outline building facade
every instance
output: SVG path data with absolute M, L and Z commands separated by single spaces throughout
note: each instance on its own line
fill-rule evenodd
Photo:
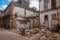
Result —
M 41 24 L 45 24 L 45 27 L 50 28 L 50 29 L 57 25 L 58 24 L 60 24 L 59 20 L 60 21 L 59 15 L 60 13 L 59 14 L 60 6 L 58 5 L 60 5 L 59 1 L 60 3 L 60 0 L 41 0 L 40 3 L 40 20 Z M 41 4 L 42 4 L 42 5 L 41 6 Z
M 16 2 L 11 2 L 10 5 L 6 8 L 7 9 L 3 11 L 1 17 L 3 25 L 3 27 L 8 28 L 24 28 L 24 27 L 28 28 L 32 28 L 38 26 L 37 24 L 38 24 L 38 21 L 37 21 L 36 16 L 37 13 L 39 13 L 35 11 L 35 10 L 28 7 L 25 7 L 21 5 L 23 4 L 14 3 Z M 37 22 L 37 23 L 34 23 L 36 22 Z

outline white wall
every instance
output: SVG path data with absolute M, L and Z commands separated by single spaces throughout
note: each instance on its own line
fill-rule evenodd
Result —
M 23 11 L 26 9 L 18 7 L 14 7 L 13 14 L 15 14 L 15 12 L 18 16 L 22 15 L 20 16 L 25 16 L 25 12 Z M 29 22 L 26 23 L 28 24 L 21 24 L 20 21 L 17 21 L 17 27 L 20 28 L 25 27 L 23 26 L 29 27 Z M 26 16 L 35 16 L 35 13 L 32 11 L 26 10 Z M 21 21 L 21 18 L 20 19 Z
M 14 9 L 13 14 L 17 13 L 18 16 L 21 16 L 19 15 L 24 16 L 24 11 L 25 9 L 18 7 L 14 7 Z
M 24 10 L 25 10 L 24 8 L 16 7 L 14 7 L 13 14 L 17 13 L 18 16 L 21 16 L 19 15 L 24 16 L 25 14 Z M 26 17 L 27 16 L 35 16 L 34 12 L 32 11 L 26 10 Z
M 35 16 L 34 12 L 27 10 L 26 11 L 26 16 Z
M 48 15 L 49 25 L 50 28 L 51 26 L 51 20 L 52 22 L 51 15 L 53 14 L 57 14 L 57 11 L 55 9 L 54 11 L 44 12 L 45 13 L 40 13 L 40 21 L 42 25 L 44 22 L 44 16 L 47 15 Z

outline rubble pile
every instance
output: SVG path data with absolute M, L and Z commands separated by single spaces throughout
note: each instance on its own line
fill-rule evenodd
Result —
M 60 40 L 60 34 L 58 33 L 53 33 L 48 29 L 44 28 L 38 29 L 40 28 L 36 28 L 31 29 L 27 28 L 27 29 L 22 30 L 24 29 L 19 29 L 19 31 L 17 30 L 18 31 L 14 30 L 12 31 L 15 32 L 23 36 L 24 37 L 26 37 L 26 40 Z
M 23 31 L 24 36 L 28 37 L 29 39 L 30 40 L 60 40 L 60 34 L 58 33 L 53 33 L 48 29 L 44 28 L 38 29 L 40 28 L 35 28 L 31 29 L 25 29 L 25 34 Z

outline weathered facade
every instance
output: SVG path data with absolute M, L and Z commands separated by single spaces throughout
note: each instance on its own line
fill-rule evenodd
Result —
M 41 0 L 40 3 L 41 7 L 40 5 L 40 20 L 41 24 L 46 24 L 44 25 L 48 28 L 51 28 L 55 26 L 59 23 L 60 25 L 59 18 L 60 20 L 59 15 L 56 14 L 60 14 L 59 12 L 60 8 L 59 4 L 60 5 L 59 1 L 60 3 L 60 0 Z M 42 5 L 41 6 L 41 4 L 42 4 Z
M 39 26 L 37 25 L 38 23 L 38 22 L 36 18 L 36 14 L 39 13 L 35 11 L 35 10 L 28 7 L 25 7 L 21 5 L 23 4 L 14 3 L 16 2 L 11 2 L 11 4 L 7 7 L 5 11 L 3 11 L 1 17 L 3 25 L 3 27 L 8 28 L 17 28 L 15 27 L 20 28 L 24 28 L 22 27 L 30 28 L 28 27 L 32 28 L 36 26 L 34 25 Z M 34 23 L 34 21 L 37 22 L 37 23 Z

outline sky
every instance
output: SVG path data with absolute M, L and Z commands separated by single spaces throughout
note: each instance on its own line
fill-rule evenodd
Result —
M 39 0 L 30 0 L 30 7 L 34 7 L 38 9 L 36 10 L 39 10 Z
M 5 10 L 12 0 L 0 0 L 0 11 L 1 11 Z M 39 6 L 38 8 L 38 1 L 36 0 L 30 0 L 30 7 L 36 7 L 38 11 Z M 13 0 L 16 2 L 18 0 Z
M 0 11 L 2 11 L 9 5 L 10 1 L 8 0 L 0 0 Z

